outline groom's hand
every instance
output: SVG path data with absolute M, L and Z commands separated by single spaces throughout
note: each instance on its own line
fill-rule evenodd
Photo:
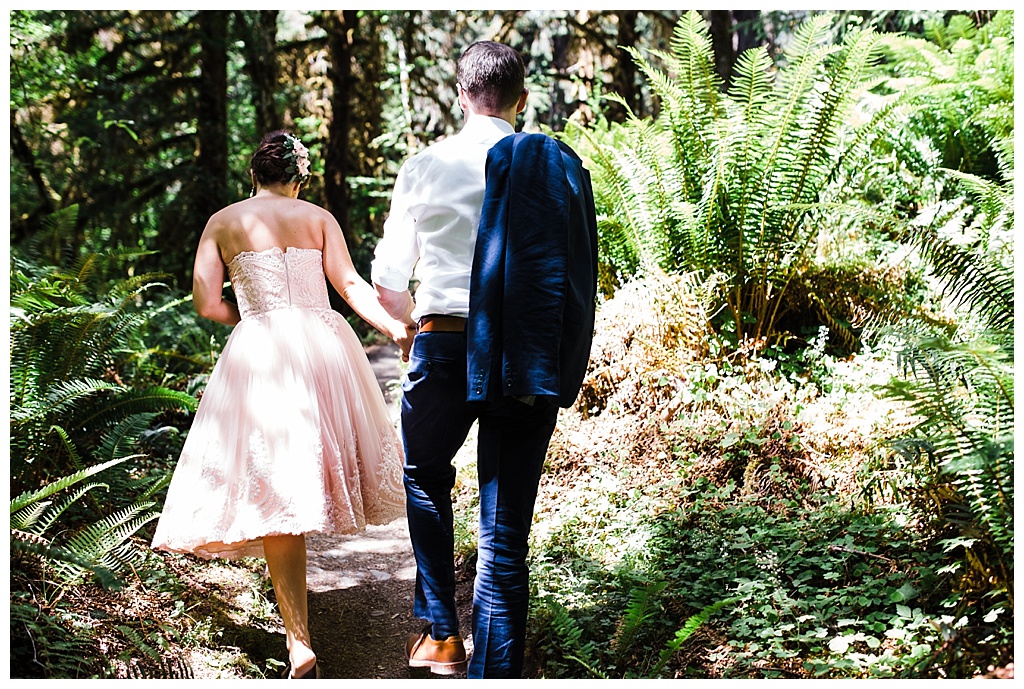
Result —
M 408 362 L 413 341 L 418 329 L 416 324 L 405 324 L 405 333 L 394 339 L 401 349 L 401 358 L 403 362 Z

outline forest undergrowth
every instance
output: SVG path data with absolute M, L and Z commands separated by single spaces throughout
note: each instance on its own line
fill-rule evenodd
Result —
M 884 486 L 893 455 L 887 440 L 905 434 L 916 422 L 907 404 L 880 394 L 897 369 L 895 358 L 870 352 L 839 360 L 826 353 L 824 331 L 795 356 L 713 358 L 698 345 L 710 334 L 700 329 L 700 301 L 687 277 L 654 276 L 628 285 L 600 307 L 591 365 L 578 405 L 560 415 L 538 501 L 531 552 L 532 596 L 529 661 L 533 677 L 877 677 L 1006 676 L 1006 667 L 990 658 L 1012 658 L 1012 630 L 1007 638 L 1005 617 L 1013 613 L 990 596 L 974 594 L 942 538 L 946 529 L 930 514 L 926 492 L 895 494 Z M 473 531 L 472 466 L 463 468 L 463 529 Z M 470 546 L 475 541 L 469 532 L 460 541 Z
M 898 368 L 892 356 L 869 351 L 839 360 L 826 351 L 824 331 L 794 355 L 716 357 L 692 277 L 653 275 L 625 286 L 600 306 L 591 366 L 577 405 L 561 412 L 541 484 L 531 544 L 531 608 L 526 669 L 531 677 L 927 677 L 1012 676 L 1012 611 L 958 564 L 971 553 L 969 542 L 949 548 L 949 529 L 935 513 L 927 490 L 898 494 L 886 486 L 887 473 L 899 473 L 889 441 L 916 423 L 905 403 L 880 394 Z M 158 677 L 276 677 L 280 624 L 260 562 L 202 563 L 189 558 L 151 554 L 114 591 L 87 582 L 59 596 L 37 589 L 49 580 L 45 573 L 19 569 L 19 588 L 29 594 L 12 602 L 12 627 L 21 626 L 39 646 L 16 646 L 23 677 L 45 672 L 71 676 Z M 456 540 L 464 572 L 471 581 L 476 523 L 475 472 L 471 451 L 459 461 Z

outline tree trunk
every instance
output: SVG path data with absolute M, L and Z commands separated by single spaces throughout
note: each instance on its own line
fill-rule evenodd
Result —
M 33 152 L 18 126 L 17 121 L 16 111 L 11 109 L 11 154 L 13 159 L 18 161 L 24 167 L 38 192 L 39 198 L 39 205 L 29 218 L 22 220 L 12 218 L 11 235 L 11 242 L 15 243 L 23 239 L 31 227 L 35 227 L 40 219 L 53 213 L 56 209 L 56 202 L 57 196 L 49 186 L 36 160 Z
M 763 28 L 759 31 L 756 27 L 763 27 L 763 21 L 760 10 L 733 10 L 732 13 L 735 24 L 734 31 L 736 37 L 735 48 L 735 53 L 737 57 L 747 50 L 760 45 L 759 37 L 763 32 Z
M 380 25 L 372 14 L 361 25 L 352 46 L 353 56 L 351 78 L 355 93 L 360 95 L 352 101 L 348 155 L 350 175 L 366 180 L 384 178 L 387 174 L 385 160 L 376 143 L 384 131 L 385 94 L 380 85 L 387 77 L 385 65 L 387 60 L 385 48 L 380 35 Z M 378 208 L 380 201 L 363 182 L 348 189 L 348 219 L 351 235 L 357 244 L 363 243 L 365 237 L 380 236 L 383 222 L 383 211 Z M 367 253 L 371 247 L 366 246 L 351 252 L 357 269 L 368 271 L 371 258 Z
M 359 28 L 359 18 L 356 10 L 340 10 L 325 13 L 323 25 L 328 34 L 329 76 L 332 85 L 331 106 L 331 118 L 328 124 L 328 136 L 324 148 L 325 184 L 324 194 L 326 207 L 336 218 L 346 234 L 350 247 L 355 239 L 349 231 L 347 178 L 349 173 L 348 152 L 349 154 L 353 95 L 357 92 L 352 67 L 354 40 Z
M 276 43 L 278 10 L 260 10 L 256 12 L 240 11 L 236 14 L 246 28 L 244 39 L 246 61 L 245 70 L 252 81 L 256 136 L 261 137 L 267 132 L 282 128 L 282 117 L 275 103 L 275 95 L 278 90 L 279 73 L 276 52 Z
M 626 51 L 624 47 L 637 47 L 636 27 L 639 11 L 615 11 L 617 19 L 617 31 L 615 47 L 616 55 L 613 68 L 610 90 L 620 95 L 627 102 L 635 115 L 642 116 L 642 104 L 640 90 L 636 82 L 636 66 L 631 55 Z M 623 106 L 614 102 L 608 102 L 606 108 L 606 115 L 610 121 L 625 122 L 627 114 Z
M 715 58 L 715 69 L 724 84 L 728 85 L 736 58 L 736 53 L 733 44 L 733 13 L 729 10 L 711 10 L 706 13 L 712 40 L 712 45 Z
M 197 18 L 201 49 L 197 125 L 198 148 L 197 163 L 198 170 L 197 211 L 207 218 L 227 204 L 228 156 L 227 108 L 227 81 L 229 12 L 217 10 L 200 12 Z M 194 247 L 198 239 L 198 230 L 194 229 L 185 239 L 190 247 Z

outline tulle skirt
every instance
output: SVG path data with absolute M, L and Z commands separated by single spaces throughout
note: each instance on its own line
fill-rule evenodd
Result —
M 386 524 L 405 514 L 401 446 L 384 398 L 358 338 L 341 315 L 327 309 L 283 308 L 242 320 L 234 329 L 210 377 L 174 473 L 153 542 L 155 549 L 192 553 L 205 558 L 263 556 L 263 536 L 283 534 L 352 533 L 370 524 Z

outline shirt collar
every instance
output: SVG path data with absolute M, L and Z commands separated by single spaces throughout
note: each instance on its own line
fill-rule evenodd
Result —
M 475 139 L 491 139 L 496 136 L 503 137 L 511 134 L 515 134 L 515 130 L 513 126 L 503 119 L 484 115 L 470 114 L 459 134 L 461 135 L 465 134 Z

